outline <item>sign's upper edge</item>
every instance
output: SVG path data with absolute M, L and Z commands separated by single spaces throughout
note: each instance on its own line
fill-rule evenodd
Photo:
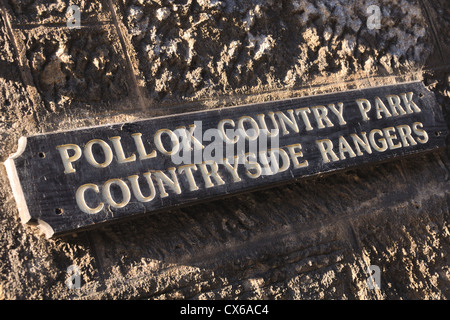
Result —
M 131 121 L 115 122 L 107 123 L 96 126 L 81 126 L 83 127 L 65 129 L 48 132 L 44 132 L 23 136 L 26 137 L 32 137 L 45 135 L 58 134 L 77 131 L 87 130 L 93 127 L 100 128 L 107 128 L 107 127 L 124 125 L 130 123 L 137 123 L 150 120 L 156 120 L 169 118 L 181 115 L 190 115 L 208 112 L 219 112 L 222 110 L 231 110 L 236 108 L 248 107 L 273 103 L 279 103 L 323 96 L 353 92 L 393 86 L 405 85 L 417 83 L 418 84 L 422 84 L 426 90 L 430 91 L 423 83 L 420 79 L 412 81 L 377 86 L 344 90 L 333 92 L 329 92 L 298 97 L 288 98 L 284 99 L 250 103 L 212 109 L 200 110 L 166 115 L 133 120 Z

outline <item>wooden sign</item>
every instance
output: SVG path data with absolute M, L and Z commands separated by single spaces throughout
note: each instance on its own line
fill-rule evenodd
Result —
M 154 118 L 140 121 L 23 137 L 19 141 L 19 149 L 5 163 L 22 222 L 37 222 L 48 237 L 62 235 L 128 217 L 154 213 L 166 209 L 275 185 L 298 179 L 392 159 L 421 152 L 434 150 L 445 145 L 447 127 L 433 93 L 429 91 L 419 82 L 402 84 L 314 96 Z

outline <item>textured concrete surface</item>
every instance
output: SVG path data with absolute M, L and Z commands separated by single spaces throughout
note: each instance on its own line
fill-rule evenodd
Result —
M 28 1 L 0 0 L 0 162 L 16 150 L 18 138 L 23 135 L 213 108 L 416 80 L 421 80 L 434 92 L 447 117 L 450 106 L 450 13 L 446 0 L 346 1 L 299 0 L 281 1 L 234 0 L 76 1 Z M 0 165 L 0 299 L 446 299 L 450 297 L 449 238 L 449 152 L 448 148 L 438 152 L 368 167 L 115 224 L 61 239 L 47 240 L 33 227 L 20 224 L 4 166 Z M 81 8 L 81 29 L 67 29 L 67 7 L 75 3 Z M 69 265 L 77 265 L 81 272 L 81 288 L 69 290 L 65 283 Z M 379 266 L 381 273 L 381 289 L 370 290 L 366 282 L 369 265 Z M 374 3 L 381 9 L 380 29 L 369 29 L 367 8 Z

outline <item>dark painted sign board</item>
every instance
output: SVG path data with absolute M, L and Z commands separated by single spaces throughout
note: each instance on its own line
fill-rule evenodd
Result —
M 20 138 L 18 150 L 5 163 L 22 222 L 37 222 L 48 237 L 63 235 L 124 218 L 156 213 L 162 210 L 273 186 L 303 178 L 385 161 L 436 149 L 444 146 L 447 133 L 447 126 L 433 93 L 426 89 L 420 81 L 401 84 L 313 96 L 153 118 L 139 121 L 86 128 L 76 130 L 43 134 Z

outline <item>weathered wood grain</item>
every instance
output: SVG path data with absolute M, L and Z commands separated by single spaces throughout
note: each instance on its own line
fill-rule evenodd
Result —
M 444 146 L 447 127 L 435 98 L 419 81 L 403 84 L 314 96 L 148 119 L 140 121 L 25 137 L 20 138 L 18 150 L 5 163 L 22 222 L 38 222 L 48 237 L 58 236 L 120 219 L 159 212 L 166 209 L 281 184 L 296 180 L 433 150 Z M 210 153 L 212 144 L 204 134 L 208 131 L 220 134 L 221 122 L 224 129 L 236 129 L 241 124 L 244 131 L 239 138 L 246 142 L 245 147 L 234 154 L 244 161 L 235 168 L 231 160 L 227 167 L 221 160 L 227 155 L 218 157 L 217 152 L 234 144 L 225 142 L 235 139 L 233 134 L 222 132 L 221 140 L 215 135 L 216 148 Z M 273 128 L 272 115 L 279 129 L 278 150 L 269 144 L 268 149 L 256 149 L 255 158 L 241 156 L 252 151 L 250 143 L 254 133 L 248 130 L 254 125 L 261 131 L 258 139 L 263 140 L 261 116 L 263 115 L 269 130 Z M 174 155 L 168 155 L 176 146 L 183 147 L 183 141 L 188 141 L 186 146 L 198 151 L 204 157 L 180 163 Z M 170 141 L 170 134 L 183 131 L 187 136 L 195 123 L 194 139 Z M 277 161 L 271 161 L 272 167 L 265 165 L 263 154 L 270 160 L 271 155 L 282 155 Z M 141 193 L 140 197 L 133 187 L 133 181 L 137 181 Z M 371 109 L 363 102 L 358 104 L 359 99 L 365 99 L 371 103 Z M 153 186 L 154 198 L 149 197 Z

